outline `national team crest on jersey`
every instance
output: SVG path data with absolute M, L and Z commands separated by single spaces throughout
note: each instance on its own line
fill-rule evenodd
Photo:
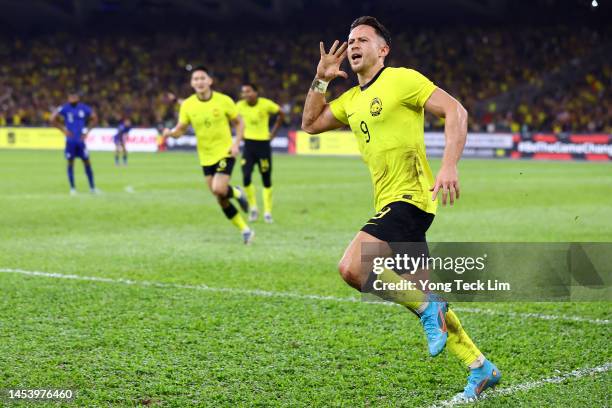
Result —
M 373 98 L 370 104 L 370 112 L 372 116 L 377 116 L 381 113 L 382 109 L 382 103 L 380 99 L 376 97 L 374 98 Z

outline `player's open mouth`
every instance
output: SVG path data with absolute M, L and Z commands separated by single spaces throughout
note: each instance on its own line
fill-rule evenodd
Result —
M 355 62 L 359 61 L 362 57 L 362 55 L 360 54 L 353 54 L 351 57 L 351 61 L 354 62 Z

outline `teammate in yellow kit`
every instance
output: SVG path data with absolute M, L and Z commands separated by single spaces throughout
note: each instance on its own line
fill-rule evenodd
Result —
M 243 121 L 238 114 L 234 101 L 228 96 L 212 90 L 213 80 L 204 66 L 198 66 L 191 71 L 191 85 L 196 92 L 181 103 L 178 124 L 172 129 L 163 129 L 163 137 L 178 137 L 186 132 L 190 124 L 194 128 L 197 140 L 197 151 L 206 181 L 210 190 L 216 197 L 226 217 L 241 231 L 244 243 L 250 244 L 254 236 L 254 231 L 250 229 L 241 215 L 229 200 L 235 198 L 244 212 L 248 212 L 248 203 L 243 189 L 229 184 L 236 157 L 239 153 L 240 143 L 243 137 L 244 127 Z M 232 141 L 231 127 L 235 128 L 236 134 L 236 140 Z
M 271 141 L 276 135 L 284 119 L 284 115 L 278 104 L 267 98 L 259 97 L 257 86 L 249 82 L 241 86 L 241 94 L 242 100 L 237 103 L 238 111 L 245 123 L 245 139 L 242 162 L 243 183 L 249 204 L 249 221 L 256 221 L 258 217 L 258 211 L 255 187 L 252 183 L 252 175 L 253 169 L 256 163 L 262 176 L 263 192 L 264 222 L 272 223 L 272 162 Z M 276 114 L 277 118 L 271 130 L 269 126 L 269 117 Z
M 305 101 L 302 123 L 302 129 L 312 134 L 349 126 L 357 139 L 360 152 L 369 169 L 374 187 L 376 215 L 369 220 L 348 246 L 339 264 L 340 274 L 348 284 L 360 291 L 371 291 L 372 268 L 362 268 L 362 251 L 366 247 L 368 257 L 379 248 L 375 256 L 386 256 L 394 252 L 391 243 L 407 242 L 418 243 L 426 251 L 426 233 L 436 214 L 438 192 L 442 197 L 443 206 L 449 201 L 451 205 L 459 198 L 459 185 L 457 167 L 467 137 L 467 113 L 460 103 L 414 69 L 384 67 L 384 61 L 390 50 L 390 34 L 374 17 L 365 16 L 353 21 L 347 44 L 335 41 L 328 53 L 320 42 L 321 56 L 313 83 Z M 430 354 L 435 357 L 446 347 L 469 367 L 470 373 L 464 392 L 456 397 L 462 400 L 476 399 L 483 390 L 498 383 L 501 377 L 500 372 L 475 346 L 446 302 L 433 294 L 428 294 L 415 290 L 377 292 L 378 296 L 405 306 L 419 316 L 427 338 Z M 425 154 L 424 135 L 424 110 L 445 118 L 446 144 L 441 168 L 434 179 Z M 351 70 L 356 73 L 359 85 L 352 88 L 330 103 L 326 103 L 325 94 L 328 83 L 336 77 L 349 77 L 340 67 L 347 54 Z M 386 269 L 375 278 L 385 283 L 401 283 L 403 278 L 390 269 Z

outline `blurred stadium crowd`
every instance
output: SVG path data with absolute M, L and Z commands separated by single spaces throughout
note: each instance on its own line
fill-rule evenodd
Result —
M 38 125 L 47 123 L 51 111 L 65 100 L 67 92 L 75 89 L 82 92 L 83 100 L 96 108 L 103 125 L 114 125 L 122 117 L 130 117 L 137 126 L 156 126 L 176 120 L 177 100 L 190 95 L 186 65 L 205 63 L 215 76 L 215 88 L 236 98 L 242 81 L 254 82 L 260 86 L 262 94 L 279 102 L 288 116 L 287 126 L 299 128 L 303 101 L 313 76 L 318 58 L 318 43 L 322 38 L 329 45 L 335 37 L 329 33 L 311 33 L 295 35 L 276 33 L 233 34 L 229 33 L 154 34 L 107 34 L 85 37 L 57 34 L 27 38 L 5 38 L 0 41 L 0 56 L 5 62 L 0 67 L 0 125 Z M 608 58 L 612 43 L 609 31 L 558 26 L 538 28 L 456 28 L 444 30 L 428 29 L 394 34 L 387 66 L 412 66 L 462 101 L 470 113 L 471 131 L 580 131 L 612 133 L 612 67 Z M 330 88 L 332 98 L 357 82 L 353 75 L 349 80 L 335 80 Z M 426 125 L 427 129 L 441 129 L 444 123 L 429 116 Z

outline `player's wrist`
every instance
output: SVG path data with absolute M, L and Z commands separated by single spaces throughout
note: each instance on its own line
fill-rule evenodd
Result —
M 451 163 L 443 161 L 441 164 L 441 169 L 454 170 L 458 169 L 457 168 L 457 163 Z
M 318 93 L 325 94 L 327 90 L 330 80 L 323 79 L 316 75 L 311 85 L 310 89 Z

